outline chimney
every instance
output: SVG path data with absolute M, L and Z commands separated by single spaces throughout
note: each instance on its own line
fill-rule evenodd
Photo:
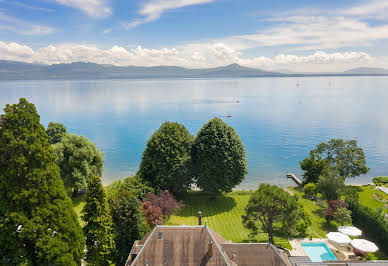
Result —
M 213 255 L 213 242 L 214 241 L 210 240 L 208 242 L 208 251 L 207 253 L 208 257 L 212 257 Z
M 202 213 L 200 210 L 198 213 L 198 225 L 201 225 L 202 223 Z

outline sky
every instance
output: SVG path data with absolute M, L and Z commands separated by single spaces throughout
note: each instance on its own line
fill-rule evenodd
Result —
M 0 0 L 0 59 L 48 64 L 79 62 L 92 62 L 101 64 L 150 66 L 165 65 L 193 68 L 215 67 L 236 63 L 244 66 L 268 70 L 285 70 L 297 72 L 335 72 L 357 67 L 377 67 L 388 68 L 388 0 L 255 0 Z

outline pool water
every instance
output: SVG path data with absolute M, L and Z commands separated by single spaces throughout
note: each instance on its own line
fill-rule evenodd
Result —
M 333 253 L 328 247 L 325 243 L 306 243 L 302 242 L 301 244 L 305 252 L 312 262 L 320 262 L 330 260 L 337 260 L 336 256 Z

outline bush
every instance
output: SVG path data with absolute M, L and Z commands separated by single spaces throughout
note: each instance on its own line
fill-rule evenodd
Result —
M 331 220 L 335 218 L 334 217 L 336 213 L 339 209 L 343 208 L 347 209 L 349 205 L 348 204 L 348 203 L 343 200 L 331 200 L 329 201 L 328 202 L 328 206 L 326 210 L 323 213 L 327 220 Z
M 373 178 L 373 181 L 376 186 L 381 186 L 388 185 L 388 176 L 379 176 L 381 177 L 377 177 Z
M 309 183 L 305 185 L 303 189 L 306 196 L 315 197 L 317 195 L 318 191 L 317 186 L 313 183 Z
M 349 204 L 349 208 L 352 212 L 353 224 L 360 228 L 363 232 L 371 241 L 375 242 L 382 252 L 388 253 L 388 221 L 384 218 L 382 213 L 373 210 L 367 207 L 360 205 L 359 202 L 350 197 L 347 197 L 346 200 Z
M 339 208 L 334 214 L 333 219 L 341 225 L 350 225 L 352 224 L 351 211 L 346 208 Z

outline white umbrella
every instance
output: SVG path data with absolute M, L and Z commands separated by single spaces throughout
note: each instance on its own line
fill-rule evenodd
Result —
M 355 239 L 351 241 L 351 245 L 355 248 L 364 252 L 369 252 L 373 253 L 377 251 L 378 249 L 378 248 L 374 243 L 364 239 Z
M 329 240 L 333 242 L 341 245 L 348 244 L 351 242 L 351 239 L 346 235 L 342 233 L 338 232 L 331 232 L 326 235 Z
M 362 231 L 357 228 L 353 226 L 339 226 L 338 229 L 338 231 L 344 234 L 351 236 L 360 236 L 362 235 Z

